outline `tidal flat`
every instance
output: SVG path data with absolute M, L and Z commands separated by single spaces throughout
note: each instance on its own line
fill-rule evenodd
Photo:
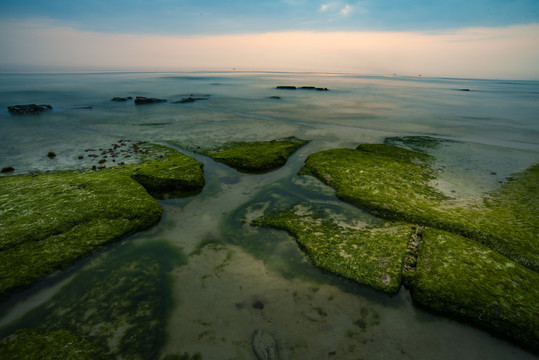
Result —
M 85 149 L 105 148 L 121 139 L 159 143 L 187 155 L 204 165 L 204 188 L 180 199 L 171 193 L 147 195 L 162 208 L 159 223 L 93 253 L 2 301 L 0 309 L 0 330 L 2 337 L 15 333 L 30 346 L 60 336 L 90 353 L 119 358 L 194 359 L 254 359 L 253 337 L 256 332 L 268 334 L 275 341 L 280 358 L 453 358 L 534 359 L 537 324 L 531 303 L 536 296 L 530 252 L 510 251 L 512 241 L 491 241 L 485 230 L 476 239 L 466 238 L 471 233 L 437 232 L 435 224 L 425 224 L 421 217 L 396 218 L 386 209 L 378 210 L 353 203 L 315 177 L 298 173 L 310 156 L 336 148 L 365 152 L 369 157 L 388 156 L 383 144 L 421 153 L 410 165 L 428 168 L 421 185 L 434 200 L 460 207 L 511 204 L 511 215 L 525 231 L 533 231 L 536 208 L 533 166 L 539 158 L 533 135 L 533 83 L 509 84 L 470 80 L 385 78 L 302 74 L 215 74 L 98 74 L 19 76 L 17 86 L 3 87 L 10 105 L 27 100 L 31 88 L 35 103 L 52 103 L 53 110 L 36 116 L 0 114 L 7 140 L 2 146 L 2 166 L 15 168 L 3 178 L 74 171 L 112 164 L 86 156 Z M 246 174 L 191 150 L 223 148 L 232 143 L 267 143 L 292 136 L 311 141 L 296 150 L 282 166 L 270 172 Z M 460 281 L 477 270 L 486 284 L 510 275 L 511 284 L 500 281 L 498 304 L 486 298 L 472 306 L 461 303 L 455 289 L 467 294 Z M 212 94 L 204 101 L 182 104 L 167 102 L 134 107 L 133 102 L 109 102 L 114 96 L 140 96 L 173 99 L 193 94 Z M 362 242 L 355 235 L 372 232 L 386 239 L 397 238 L 388 255 L 372 243 Z M 279 83 L 311 84 L 332 90 L 284 92 L 274 89 Z M 347 246 L 326 242 L 327 251 L 316 244 L 327 236 L 347 236 Z M 501 327 L 521 322 L 511 333 L 489 332 L 489 320 Z M 339 274 L 340 262 L 331 261 L 332 257 L 350 261 L 349 274 Z M 372 284 L 365 280 L 385 265 L 389 277 L 374 276 Z M 275 220 L 274 228 L 252 226 L 264 218 Z M 399 194 L 414 188 L 413 182 L 400 181 Z M 69 104 L 92 105 L 92 110 L 72 110 Z M 90 91 L 77 88 L 82 78 L 91 82 Z M 465 94 L 450 89 L 475 87 L 479 90 Z M 523 243 L 524 233 L 515 235 L 517 250 Z M 54 94 L 47 91 L 51 80 L 58 88 Z M 492 90 L 503 88 L 504 110 L 499 105 L 502 94 Z M 499 323 L 505 308 L 513 315 Z M 423 245 L 409 247 L 420 234 Z M 511 194 L 529 195 L 515 202 Z M 508 270 L 497 267 L 501 256 Z M 472 314 L 485 313 L 478 323 Z M 46 155 L 50 150 L 57 154 L 53 160 Z M 440 287 L 435 298 L 429 289 Z M 356 257 L 370 261 L 353 264 Z M 449 108 L 453 115 L 441 119 Z M 485 100 L 495 107 L 487 111 Z M 451 267 L 431 266 L 447 262 Z M 373 251 L 367 260 L 362 254 Z M 413 291 L 397 284 L 406 283 Z

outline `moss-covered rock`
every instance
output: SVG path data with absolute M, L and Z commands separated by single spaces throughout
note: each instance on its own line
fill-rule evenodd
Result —
M 128 243 L 115 248 L 76 274 L 74 278 L 49 300 L 31 311 L 10 327 L 15 328 L 68 329 L 77 334 L 89 337 L 105 349 L 104 353 L 112 358 L 133 359 L 157 359 L 160 351 L 166 340 L 166 328 L 167 320 L 174 305 L 172 286 L 173 279 L 171 273 L 174 269 L 187 263 L 187 257 L 180 249 L 163 239 L 140 244 Z M 51 344 L 51 353 L 62 353 L 61 343 L 55 347 Z M 25 352 L 21 352 L 19 358 L 24 358 Z M 10 329 L 1 329 L 10 333 Z
M 195 152 L 212 158 L 216 161 L 224 163 L 233 168 L 239 171 L 251 173 L 257 173 L 271 171 L 284 165 L 287 161 L 290 155 L 309 141 L 304 140 L 291 137 L 286 139 L 254 142 L 232 142 L 216 148 L 205 149 L 197 148 L 189 149 Z
M 539 165 L 531 167 L 510 181 L 481 201 L 464 205 L 449 198 L 430 185 L 436 174 L 430 166 L 430 156 L 425 154 L 388 145 L 371 145 L 360 145 L 357 150 L 347 149 L 338 149 L 323 151 L 310 155 L 301 171 L 302 174 L 310 174 L 336 189 L 339 197 L 385 218 L 439 228 L 477 240 L 523 265 L 535 270 L 539 270 L 539 240 L 537 242 L 539 190 Z
M 165 154 L 156 160 L 151 160 L 139 165 L 132 165 L 93 172 L 60 172 L 36 174 L 38 176 L 12 176 L 0 178 L 0 281 L 0 297 L 17 288 L 26 286 L 54 271 L 63 268 L 75 260 L 96 250 L 115 240 L 158 224 L 162 214 L 162 209 L 158 202 L 147 192 L 164 197 L 181 194 L 190 194 L 204 185 L 202 165 L 191 158 L 166 147 Z
M 205 180 L 203 172 L 203 164 L 190 157 L 168 147 L 152 144 L 152 152 L 160 153 L 160 157 L 148 163 L 140 165 L 128 165 L 123 171 L 131 172 L 131 177 L 143 186 L 152 195 L 161 199 L 167 198 L 191 196 L 200 192 L 205 184 Z
M 423 234 L 416 269 L 411 281 L 413 299 L 422 305 L 439 312 L 471 320 L 487 328 L 519 340 L 534 347 L 539 347 L 539 274 L 518 264 L 477 242 L 457 235 L 434 229 L 427 229 Z
M 285 230 L 293 235 L 315 265 L 323 269 L 379 290 L 390 293 L 395 293 L 400 289 L 403 260 L 412 230 L 410 225 L 388 224 L 384 227 L 372 227 L 361 224 L 351 225 L 334 220 L 324 209 L 315 207 L 310 204 L 299 204 L 290 209 L 278 212 L 271 212 L 266 215 L 255 220 L 253 225 L 270 227 Z
M 0 341 L 0 354 L 2 354 L 2 359 L 11 360 L 25 359 L 30 360 L 92 360 L 107 359 L 102 348 L 86 338 L 79 337 L 66 330 L 47 331 L 34 329 L 20 329 L 8 337 Z
M 428 164 L 421 160 L 424 155 L 400 148 L 383 145 L 369 147 L 369 151 L 365 151 L 349 149 L 336 149 L 318 152 L 310 155 L 299 173 L 313 175 L 328 185 L 335 188 L 339 197 L 369 210 L 382 217 L 413 222 L 427 209 L 435 207 L 445 196 L 430 186 L 429 181 L 435 176 Z M 405 158 L 403 154 L 411 154 L 415 158 Z M 416 164 L 413 159 L 419 160 Z

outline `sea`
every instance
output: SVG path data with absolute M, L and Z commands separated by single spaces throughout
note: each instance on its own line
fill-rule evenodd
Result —
M 17 294 L 0 305 L 0 338 L 21 327 L 70 329 L 75 333 L 101 339 L 115 356 L 126 359 L 172 358 L 233 359 L 255 359 L 252 343 L 254 331 L 264 331 L 274 338 L 281 359 L 537 359 L 537 354 L 470 323 L 429 312 L 413 303 L 409 290 L 403 287 L 395 296 L 386 295 L 315 268 L 291 236 L 284 232 L 251 226 L 249 221 L 266 211 L 282 209 L 307 200 L 352 219 L 375 222 L 381 220 L 339 200 L 333 190 L 313 178 L 297 174 L 309 153 L 335 148 L 353 148 L 362 143 L 383 143 L 386 138 L 428 136 L 443 139 L 442 145 L 427 150 L 436 156 L 437 181 L 434 185 L 450 196 L 465 201 L 486 195 L 501 185 L 509 176 L 539 162 L 539 81 L 438 78 L 325 73 L 222 71 L 202 72 L 88 72 L 66 73 L 0 73 L 0 167 L 14 167 L 14 173 L 1 176 L 26 175 L 47 171 L 88 169 L 98 160 L 84 156 L 87 149 L 107 148 L 121 140 L 142 141 L 168 145 L 203 162 L 206 186 L 200 194 L 187 198 L 159 200 L 165 212 L 159 225 L 124 239 Z M 185 149 L 212 147 L 233 141 L 270 141 L 292 136 L 310 141 L 281 168 L 264 174 L 245 174 Z M 12 115 L 6 107 L 20 104 L 49 104 L 54 108 L 37 115 Z M 157 104 L 135 105 L 133 101 L 115 102 L 112 97 L 154 97 L 168 100 Z M 297 90 L 281 89 L 277 86 L 297 86 Z M 176 102 L 189 97 L 198 99 L 192 102 Z M 50 150 L 57 155 L 52 159 L 46 156 Z

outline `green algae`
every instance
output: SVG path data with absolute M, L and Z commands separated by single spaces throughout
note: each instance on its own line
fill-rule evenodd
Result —
M 2 359 L 9 360 L 27 359 L 28 360 L 94 360 L 107 359 L 102 348 L 86 338 L 77 336 L 66 330 L 60 330 L 48 331 L 32 329 L 20 329 L 4 340 L 0 341 L 0 352 L 2 355 Z
M 131 172 L 131 177 L 146 188 L 149 193 L 154 196 L 161 199 L 167 198 L 191 196 L 200 193 L 205 183 L 203 171 L 203 164 L 188 156 L 170 148 L 160 145 L 152 144 L 151 148 L 153 152 L 160 153 L 160 158 L 151 161 L 141 165 L 130 165 L 125 167 L 124 171 Z
M 152 150 L 162 152 L 157 159 L 150 159 L 141 164 L 123 166 L 99 171 L 81 172 L 70 171 L 35 174 L 31 176 L 10 176 L 0 178 L 0 282 L 0 298 L 19 288 L 28 286 L 52 272 L 64 268 L 75 260 L 99 249 L 111 242 L 155 225 L 159 222 L 163 209 L 148 192 L 160 197 L 169 197 L 175 195 L 191 195 L 195 189 L 200 190 L 204 184 L 202 164 L 189 157 L 169 148 L 152 144 Z
M 313 179 L 314 184 L 319 186 L 311 186 L 311 182 L 304 183 L 305 177 L 295 177 L 291 180 L 286 178 L 282 179 L 262 188 L 247 202 L 228 214 L 221 225 L 222 241 L 239 246 L 256 258 L 262 259 L 268 270 L 275 272 L 286 279 L 300 278 L 317 283 L 331 283 L 341 287 L 347 291 L 352 291 L 350 287 L 334 276 L 329 276 L 313 265 L 311 261 L 295 240 L 290 238 L 285 232 L 265 227 L 261 224 L 253 223 L 256 219 L 270 213 L 291 208 L 297 204 L 303 203 L 315 208 L 324 209 L 324 215 L 339 224 L 345 223 L 351 226 L 369 226 L 382 227 L 385 221 L 355 207 L 338 200 L 334 195 L 333 191 L 327 192 L 330 188 Z
M 335 221 L 326 209 L 308 204 L 299 204 L 290 209 L 277 212 L 271 212 L 262 217 L 256 219 L 253 224 L 259 226 L 271 227 L 287 231 L 293 235 L 315 265 L 325 270 L 379 290 L 390 293 L 396 293 L 401 284 L 403 260 L 411 233 L 411 226 L 390 224 L 386 227 L 350 226 L 349 224 Z
M 189 148 L 194 152 L 210 157 L 216 161 L 221 162 L 241 172 L 254 173 L 261 173 L 273 170 L 282 166 L 286 163 L 290 155 L 309 141 L 291 137 L 283 139 L 267 141 L 247 142 L 231 142 L 219 147 L 206 149 L 198 148 Z
M 154 240 L 142 244 L 128 243 L 116 247 L 95 260 L 86 268 L 82 270 L 52 298 L 11 325 L 9 329 L 2 329 L 3 333 L 10 333 L 17 328 L 35 328 L 47 330 L 57 330 L 66 329 L 80 336 L 88 337 L 105 348 L 105 354 L 114 358 L 137 359 L 156 359 L 166 340 L 166 323 L 175 302 L 172 296 L 173 279 L 171 273 L 174 269 L 187 263 L 187 256 L 167 240 Z M 57 346 L 56 351 L 61 352 L 61 348 Z
M 426 163 L 417 164 L 410 160 L 400 160 L 405 149 L 395 148 L 398 156 L 387 155 L 393 148 L 386 145 L 377 145 L 381 150 L 375 153 L 373 147 L 366 151 L 347 149 L 336 149 L 323 151 L 312 154 L 308 157 L 300 173 L 313 175 L 328 185 L 336 189 L 337 196 L 354 204 L 371 211 L 375 214 L 382 217 L 414 223 L 419 214 L 425 211 L 424 209 L 433 207 L 446 197 L 429 185 L 429 181 L 434 178 L 434 173 Z
M 477 240 L 517 262 L 534 270 L 539 270 L 539 243 L 537 239 L 538 222 L 537 217 L 539 165 L 529 168 L 480 201 L 467 204 L 459 203 L 436 190 L 431 184 L 436 175 L 431 166 L 431 156 L 389 145 L 376 144 L 358 146 L 357 150 L 347 149 L 338 149 L 322 151 L 309 156 L 300 173 L 313 175 L 326 184 L 335 188 L 339 197 L 344 200 L 366 209 L 383 218 L 439 228 Z
M 431 184 L 436 174 L 431 167 L 435 159 L 430 155 L 389 145 L 368 144 L 359 146 L 356 150 L 340 149 L 323 151 L 310 155 L 299 174 L 311 174 L 336 190 L 338 197 L 383 218 L 395 221 L 405 221 L 416 225 L 408 243 L 404 257 L 402 273 L 407 286 L 411 287 L 414 300 L 419 304 L 437 312 L 472 321 L 486 328 L 536 348 L 539 346 L 539 285 L 539 245 L 537 241 L 539 204 L 539 165 L 534 165 L 508 179 L 502 186 L 478 199 L 459 202 L 440 193 Z M 418 148 L 434 148 L 440 145 L 432 138 L 423 143 L 418 138 L 403 141 Z M 337 249 L 315 249 L 315 256 L 322 256 Z M 294 233 L 295 229 L 281 219 L 278 226 Z
M 477 242 L 454 234 L 434 229 L 427 229 L 423 234 L 417 262 L 417 268 L 411 279 L 413 299 L 418 303 L 439 312 L 474 321 L 484 327 L 523 342 L 534 347 L 539 347 L 539 274 L 518 264 Z

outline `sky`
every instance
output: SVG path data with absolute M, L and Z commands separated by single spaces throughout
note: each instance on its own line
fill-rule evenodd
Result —
M 253 70 L 347 72 L 363 74 L 388 74 L 454 77 L 522 79 L 539 80 L 539 0 L 365 0 L 361 1 L 273 0 L 186 1 L 182 0 L 96 0 L 92 1 L 38 0 L 3 0 L 0 9 L 0 70 L 177 70 Z

